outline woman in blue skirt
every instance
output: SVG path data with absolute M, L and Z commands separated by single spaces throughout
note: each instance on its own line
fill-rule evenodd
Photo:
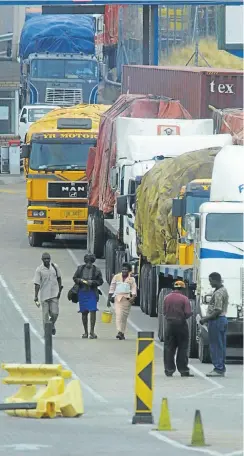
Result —
M 74 282 L 79 286 L 78 298 L 79 300 L 79 311 L 82 315 L 82 320 L 84 328 L 84 333 L 81 337 L 85 339 L 88 338 L 88 315 L 90 312 L 90 332 L 89 339 L 96 339 L 97 337 L 94 331 L 96 321 L 97 303 L 99 299 L 99 292 L 98 287 L 103 284 L 103 280 L 101 271 L 93 264 L 96 259 L 94 255 L 90 254 L 86 254 L 84 257 L 84 265 L 79 265 L 73 277 Z

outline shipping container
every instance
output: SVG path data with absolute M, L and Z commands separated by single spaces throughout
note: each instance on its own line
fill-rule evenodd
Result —
M 243 72 L 238 70 L 224 69 L 216 68 L 168 66 L 144 66 L 128 65 L 123 67 L 122 76 L 122 93 L 139 94 L 161 96 L 169 97 L 179 101 L 186 108 L 193 118 L 208 118 L 212 117 L 212 112 L 208 106 L 212 105 L 218 109 L 233 108 L 243 108 Z

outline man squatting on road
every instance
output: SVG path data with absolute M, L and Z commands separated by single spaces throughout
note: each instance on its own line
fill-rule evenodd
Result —
M 59 301 L 63 287 L 62 284 L 61 273 L 57 265 L 51 262 L 51 257 L 49 253 L 43 253 L 42 258 L 42 264 L 38 266 L 35 272 L 34 282 L 35 286 L 35 295 L 34 300 L 37 306 L 39 307 L 38 295 L 40 291 L 40 302 L 42 307 L 42 311 L 44 331 L 45 331 L 45 324 L 50 321 L 53 324 L 52 333 L 54 336 L 56 333 L 55 323 L 57 320 L 59 313 Z

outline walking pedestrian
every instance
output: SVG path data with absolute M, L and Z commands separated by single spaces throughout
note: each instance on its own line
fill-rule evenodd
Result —
M 34 282 L 35 286 L 35 293 L 34 300 L 39 307 L 38 295 L 40 292 L 40 302 L 42 307 L 42 311 L 44 331 L 45 331 L 45 324 L 52 321 L 52 334 L 55 335 L 56 333 L 55 323 L 57 320 L 59 313 L 59 301 L 63 287 L 62 284 L 61 273 L 59 268 L 56 264 L 51 262 L 51 257 L 49 253 L 43 253 L 42 258 L 42 264 L 38 266 L 35 272 Z
M 97 303 L 99 299 L 99 292 L 98 287 L 102 285 L 103 281 L 102 274 L 99 268 L 94 265 L 96 258 L 93 254 L 86 254 L 84 257 L 84 264 L 79 266 L 78 267 L 73 277 L 75 284 L 79 286 L 78 295 L 79 306 L 80 310 L 79 310 L 82 315 L 82 320 L 84 329 L 84 333 L 82 336 L 83 340 L 88 338 L 88 315 L 90 312 L 90 332 L 89 339 L 97 339 L 97 335 L 94 333 L 96 321 Z
M 137 294 L 137 288 L 135 280 L 131 275 L 132 268 L 130 264 L 125 262 L 122 266 L 122 271 L 114 276 L 111 282 L 109 292 L 107 306 L 111 307 L 110 302 L 115 302 L 116 323 L 116 327 L 118 332 L 116 338 L 120 340 L 124 340 L 127 321 L 131 306 L 134 302 Z
M 208 327 L 208 332 L 210 352 L 212 363 L 214 368 L 210 373 L 206 374 L 209 377 L 221 377 L 225 376 L 226 369 L 225 365 L 226 349 L 226 337 L 228 325 L 228 321 L 226 316 L 227 312 L 229 299 L 227 290 L 223 285 L 221 276 L 218 272 L 214 272 L 209 275 L 209 282 L 214 291 L 208 306 L 206 317 L 202 318 L 199 323 L 203 325 L 207 323 Z
M 193 374 L 191 374 L 188 366 L 188 356 L 189 334 L 187 319 L 193 316 L 189 299 L 182 293 L 185 288 L 185 283 L 182 281 L 176 281 L 174 284 L 174 290 L 165 297 L 163 307 L 163 312 L 166 321 L 164 339 L 164 367 L 166 376 L 171 377 L 176 370 L 176 366 L 181 375 L 183 377 L 193 377 Z M 175 354 L 176 356 L 176 365 L 175 364 Z

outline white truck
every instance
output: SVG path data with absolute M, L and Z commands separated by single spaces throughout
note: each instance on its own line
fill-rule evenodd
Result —
M 117 152 L 116 163 L 110 172 L 110 186 L 115 193 L 119 202 L 119 215 L 115 204 L 113 218 L 104 219 L 105 243 L 106 277 L 107 283 L 111 281 L 112 275 L 120 270 L 122 262 L 126 260 L 138 259 L 136 244 L 136 233 L 134 228 L 135 214 L 134 208 L 136 187 L 140 184 L 141 177 L 152 168 L 156 161 L 179 156 L 186 152 L 214 147 L 222 147 L 226 144 L 232 144 L 231 135 L 212 135 L 213 124 L 211 119 L 191 120 L 162 119 L 161 133 L 166 128 L 174 129 L 172 135 L 163 134 L 159 137 L 159 119 L 141 119 L 120 118 L 116 119 L 117 144 Z
M 197 285 L 194 305 L 195 313 L 205 317 L 212 291 L 210 287 L 208 277 L 211 272 L 216 272 L 220 273 L 229 295 L 229 304 L 227 316 L 229 323 L 227 337 L 227 358 L 243 357 L 243 317 L 244 295 L 244 172 L 244 146 L 225 146 L 216 156 L 213 170 L 210 197 L 210 201 L 203 204 L 200 208 L 199 218 L 193 215 L 189 215 L 189 240 L 194 240 L 196 248 L 196 259 L 193 276 Z M 192 328 L 192 341 L 195 341 L 195 350 L 198 343 L 198 354 L 201 361 L 206 362 L 209 358 L 207 326 L 202 326 L 197 323 L 196 328 Z M 194 342 L 191 347 L 194 351 Z

